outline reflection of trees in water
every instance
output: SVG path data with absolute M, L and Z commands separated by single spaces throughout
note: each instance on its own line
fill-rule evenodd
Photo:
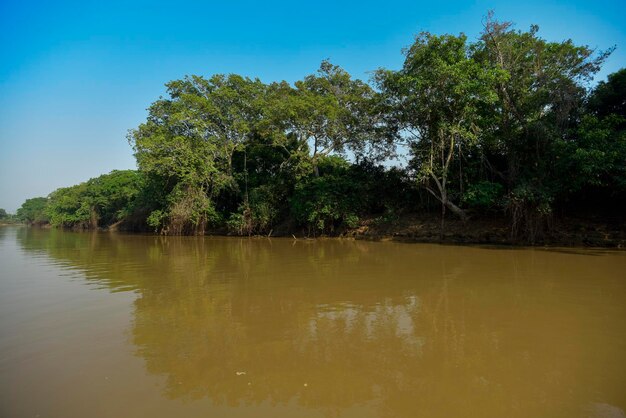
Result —
M 345 407 L 368 405 L 384 416 L 579 416 L 580 406 L 604 384 L 588 374 L 583 360 L 602 358 L 586 349 L 573 317 L 582 315 L 567 305 L 554 305 L 555 293 L 562 297 L 580 297 L 558 279 L 562 275 L 583 268 L 583 264 L 566 267 L 546 263 L 544 253 L 503 251 L 495 261 L 492 253 L 454 247 L 389 245 L 336 241 L 303 242 L 172 237 L 128 236 L 109 234 L 74 234 L 52 231 L 23 230 L 19 238 L 23 248 L 32 251 L 43 250 L 60 262 L 85 271 L 86 277 L 116 290 L 132 289 L 138 292 L 131 338 L 150 373 L 166 377 L 165 394 L 171 398 L 200 399 L 208 396 L 214 403 L 227 405 L 293 402 L 325 411 L 328 416 L 340 416 Z M 546 275 L 541 279 L 533 279 L 538 270 Z M 612 301 L 594 299 L 599 305 Z

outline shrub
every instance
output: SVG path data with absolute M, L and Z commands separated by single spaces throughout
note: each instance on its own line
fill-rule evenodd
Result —
M 503 192 L 504 188 L 501 184 L 487 181 L 482 181 L 478 183 L 470 185 L 462 197 L 462 203 L 470 208 L 487 210 L 496 208 L 502 205 Z

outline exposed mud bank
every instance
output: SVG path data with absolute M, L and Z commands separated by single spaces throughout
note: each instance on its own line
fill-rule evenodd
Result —
M 440 220 L 437 216 L 429 215 L 408 215 L 392 221 L 384 222 L 373 220 L 365 221 L 360 227 L 353 230 L 346 231 L 342 236 L 351 237 L 355 239 L 374 240 L 393 240 L 411 242 L 431 242 L 506 245 L 534 245 L 541 246 L 545 245 L 554 246 L 626 248 L 626 226 L 623 222 L 613 221 L 593 221 L 569 218 L 554 221 L 545 233 L 531 241 L 523 238 L 512 239 L 510 227 L 505 218 L 495 218 L 473 219 L 465 223 L 457 219 L 447 219 L 445 223 L 444 232 L 442 237 Z

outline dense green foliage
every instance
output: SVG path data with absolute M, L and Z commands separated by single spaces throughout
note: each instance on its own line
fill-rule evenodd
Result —
M 27 200 L 17 212 L 17 217 L 27 223 L 49 223 L 54 226 L 74 228 L 88 228 L 107 227 L 119 221 L 128 219 L 139 208 L 135 205 L 143 189 L 143 178 L 141 174 L 132 170 L 114 171 L 74 186 L 57 189 L 46 198 L 42 197 Z
M 48 222 L 49 218 L 46 212 L 47 198 L 43 197 L 37 197 L 35 198 L 27 199 L 17 211 L 16 214 L 17 218 L 22 221 L 31 224 L 43 224 Z
M 470 42 L 465 35 L 436 35 L 422 32 L 406 50 L 404 63 L 399 70 L 378 69 L 371 84 L 352 78 L 345 70 L 324 60 L 317 72 L 293 84 L 278 82 L 269 84 L 237 75 L 191 76 L 167 83 L 167 95 L 152 103 L 147 120 L 127 135 L 137 158 L 138 171 L 115 172 L 72 187 L 57 190 L 35 208 L 31 198 L 20 210 L 21 219 L 68 227 L 108 226 L 119 221 L 167 234 L 202 234 L 209 230 L 243 235 L 301 231 L 308 235 L 331 234 L 357 226 L 365 216 L 391 220 L 407 212 L 440 211 L 442 234 L 447 210 L 466 222 L 486 214 L 508 217 L 513 238 L 535 241 L 549 228 L 555 215 L 622 216 L 626 197 L 626 69 L 618 71 L 592 89 L 590 82 L 612 50 L 598 53 L 570 41 L 550 42 L 539 37 L 536 25 L 525 31 L 515 30 L 509 22 L 497 22 L 489 15 L 479 39 Z M 400 150 L 406 150 L 409 163 L 404 169 L 381 164 Z
M 58 189 L 50 194 L 46 210 L 52 225 L 57 226 L 83 228 L 103 226 L 108 226 L 123 219 L 131 214 L 134 200 L 140 192 L 142 185 L 141 175 L 135 171 L 128 170 L 124 171 L 114 171 L 109 174 L 101 176 L 75 186 Z

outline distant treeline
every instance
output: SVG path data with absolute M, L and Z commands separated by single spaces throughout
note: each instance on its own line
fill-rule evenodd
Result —
M 567 41 L 551 43 L 539 37 L 536 25 L 525 31 L 514 30 L 511 23 L 495 21 L 490 14 L 477 41 L 471 43 L 465 35 L 435 35 L 422 32 L 404 52 L 405 62 L 400 70 L 377 69 L 369 83 L 353 78 L 341 68 L 324 60 L 317 73 L 291 84 L 284 81 L 269 84 L 237 75 L 191 76 L 167 83 L 167 96 L 152 103 L 147 120 L 127 135 L 138 163 L 138 171 L 115 171 L 75 186 L 58 189 L 45 198 L 28 199 L 17 213 L 23 221 L 75 228 L 108 227 L 116 223 L 128 229 L 156 231 L 165 234 L 203 234 L 209 231 L 229 231 L 236 234 L 267 234 L 277 230 L 303 230 L 312 235 L 333 233 L 358 226 L 363 218 L 395 219 L 404 213 L 439 212 L 443 221 L 448 212 L 466 222 L 485 216 L 508 218 L 513 239 L 533 241 L 547 231 L 554 219 L 563 216 L 623 218 L 626 207 L 626 68 L 591 88 L 589 84 L 613 49 L 601 52 Z M 402 152 L 409 162 L 402 168 L 381 164 Z

